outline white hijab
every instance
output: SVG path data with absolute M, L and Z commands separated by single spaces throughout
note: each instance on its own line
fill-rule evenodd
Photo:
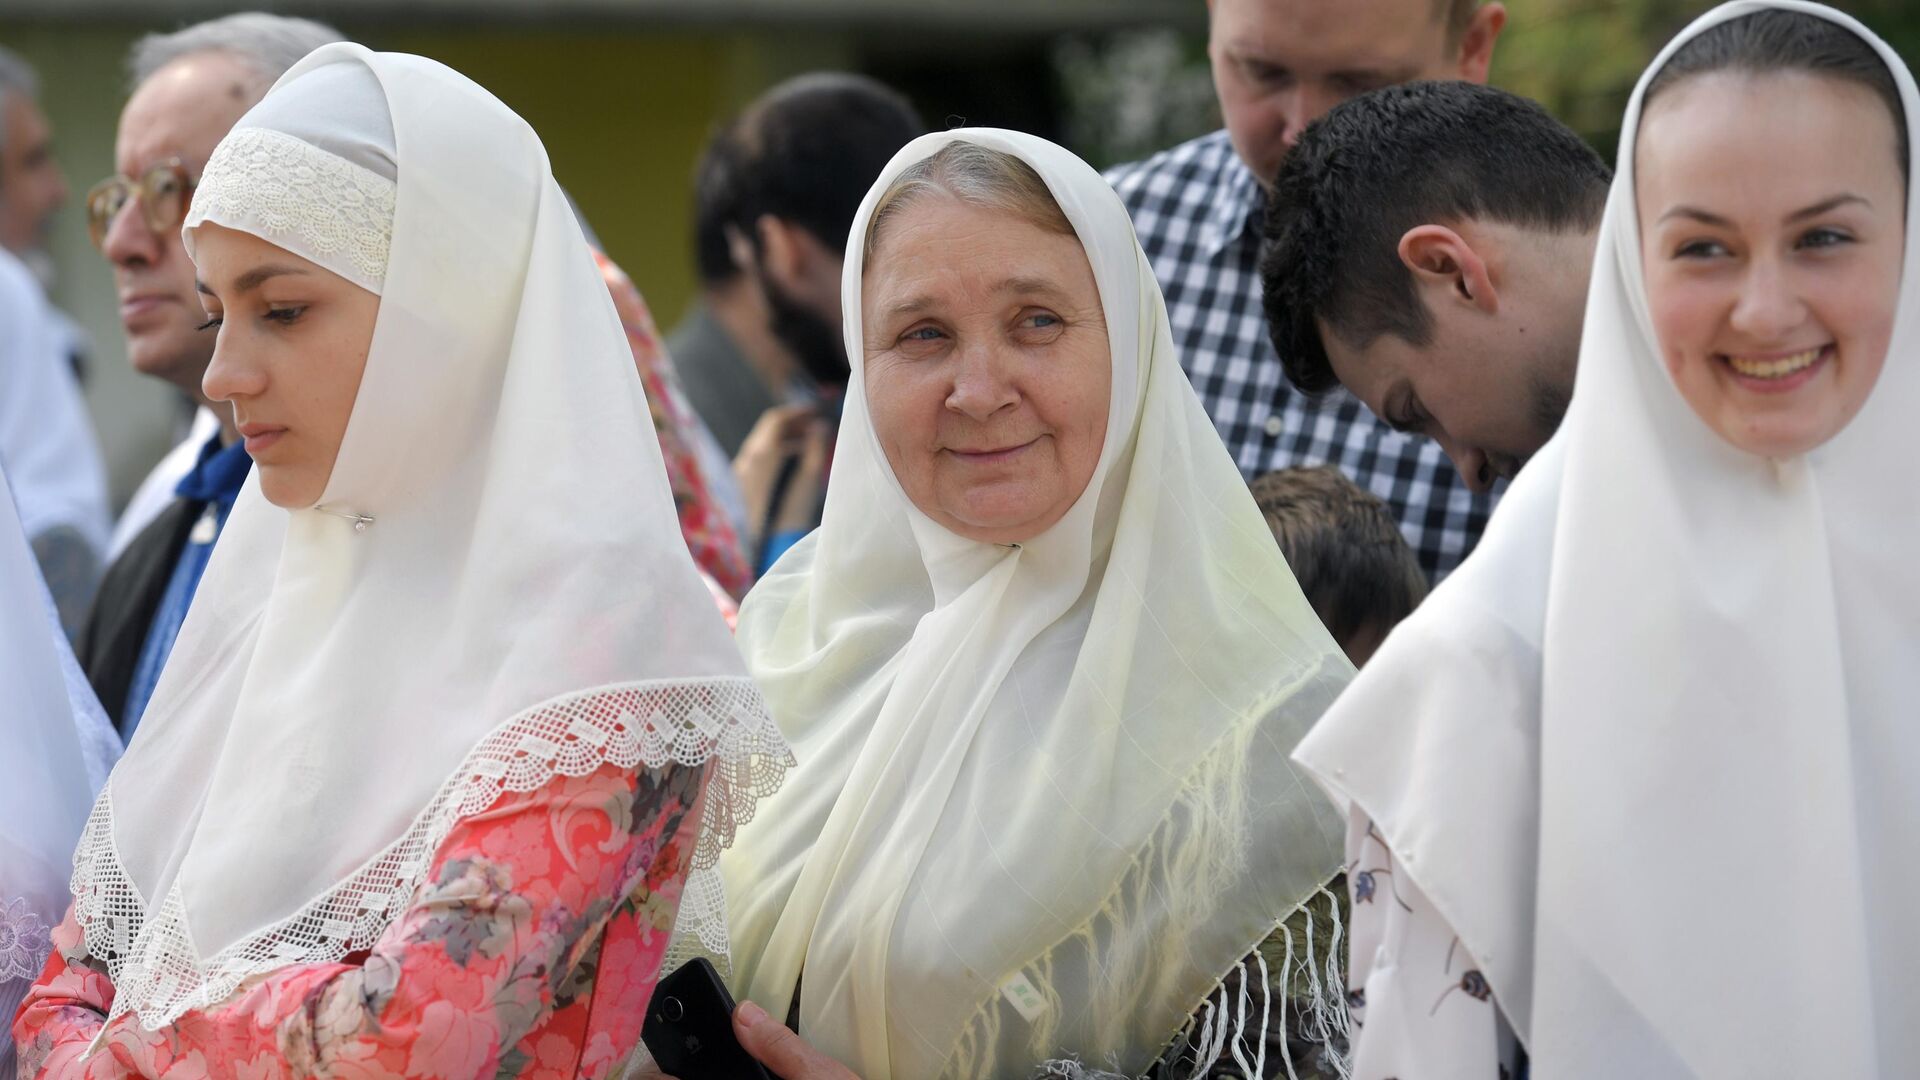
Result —
M 0 702 L 0 788 L 0 1022 L 0 1070 L 12 1066 L 11 1019 L 20 1000 L 39 973 L 50 946 L 49 934 L 67 909 L 71 851 L 85 821 L 89 805 L 119 753 L 119 740 L 73 658 L 30 549 L 6 471 L 0 468 L 0 598 Z
M 288 512 L 268 504 L 251 478 L 230 516 L 140 731 L 97 805 L 76 859 L 77 912 L 93 954 L 110 960 L 118 1013 L 132 1008 L 149 1029 L 225 998 L 243 978 L 287 964 L 330 960 L 369 946 L 405 904 L 450 828 L 500 797 L 604 766 L 712 765 L 698 865 L 711 866 L 737 815 L 776 781 L 786 753 L 682 542 L 642 390 L 610 299 L 533 130 L 483 89 L 434 61 L 336 43 L 308 55 L 219 144 L 183 228 L 189 252 L 204 221 L 248 232 L 310 259 L 382 296 L 369 356 L 338 459 L 317 508 Z
M 905 147 L 880 175 L 853 223 L 842 282 L 846 342 L 853 369 L 821 528 L 780 561 L 744 601 L 738 639 L 800 761 L 799 773 L 747 829 L 722 865 L 733 900 L 738 989 L 780 1017 L 800 986 L 800 1033 L 868 1079 L 1023 1075 L 1045 1059 L 1077 1052 L 1088 1064 L 1138 1073 L 1153 1060 L 1227 971 L 1339 870 L 1339 822 L 1286 760 L 1297 740 L 1351 676 L 1351 669 L 1302 596 L 1242 480 L 1176 362 L 1161 294 L 1119 199 L 1091 168 L 1053 143 L 1013 132 L 974 128 L 924 136 Z M 958 139 L 1017 155 L 1043 177 L 1086 248 L 1106 317 L 1114 369 L 1106 444 L 1088 488 L 1059 523 L 1031 542 L 1008 547 L 970 541 L 939 527 L 911 504 L 887 463 L 864 402 L 861 294 L 864 238 L 877 200 L 902 171 Z M 1260 1005 L 1233 1026 L 1256 1045 Z
M 1646 84 L 1678 47 L 1713 25 L 1771 7 L 1830 18 L 1874 46 L 1898 80 L 1914 145 L 1920 145 L 1920 95 L 1899 56 L 1852 19 L 1816 4 L 1734 2 L 1699 19 L 1654 61 L 1627 109 L 1617 174 L 1599 239 L 1573 405 L 1557 438 L 1517 479 L 1474 556 L 1402 625 L 1296 754 L 1338 798 L 1358 803 L 1477 960 L 1543 1076 L 1889 1076 L 1920 1059 L 1920 693 L 1920 488 L 1912 477 L 1920 436 L 1910 414 L 1920 399 L 1920 189 L 1909 190 L 1907 248 L 1890 353 L 1873 395 L 1847 429 L 1804 457 L 1774 462 L 1732 448 L 1697 419 L 1670 382 L 1652 330 L 1639 250 L 1633 150 Z

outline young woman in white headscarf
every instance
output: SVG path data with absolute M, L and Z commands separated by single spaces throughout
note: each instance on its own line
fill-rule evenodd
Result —
M 785 555 L 742 605 L 738 640 L 801 764 L 721 862 L 732 911 L 735 985 L 747 1017 L 794 1018 L 800 1037 L 865 1078 L 1026 1077 L 1043 1068 L 1197 1075 L 1222 1057 L 1246 1073 L 1284 1071 L 1263 1033 L 1300 1009 L 1325 1044 L 1340 1020 L 1338 983 L 1322 976 L 1339 937 L 1326 886 L 1339 871 L 1338 820 L 1286 757 L 1353 672 L 1292 579 L 1246 486 L 1177 365 L 1161 295 L 1120 201 L 1092 169 L 1057 145 L 1011 131 L 964 129 L 922 137 L 901 150 L 868 193 L 850 234 L 842 292 L 851 378 L 821 528 Z M 1254 948 L 1290 918 L 1270 964 Z
M 1911 538 L 1920 526 L 1919 443 L 1909 411 L 1920 402 L 1920 262 L 1908 231 L 1919 207 L 1910 182 L 1920 98 L 1901 58 L 1852 18 L 1813 4 L 1742 0 L 1708 13 L 1660 53 L 1632 97 L 1597 253 L 1571 410 L 1556 439 L 1519 475 L 1472 558 L 1400 627 L 1296 754 L 1348 811 L 1356 1074 L 1361 1080 L 1507 1077 L 1524 1052 L 1537 1076 L 1561 1077 L 1908 1076 L 1920 1060 L 1920 858 L 1920 567 Z
M 121 749 L 118 738 L 69 649 L 50 594 L 37 567 L 6 471 L 0 468 L 0 598 L 0 689 L 0 820 L 0 1016 L 10 1017 L 44 965 L 51 947 L 50 929 L 59 923 L 67 907 L 71 851 L 82 830 L 90 804 Z M 0 1030 L 0 1077 L 13 1074 L 15 1058 L 11 1034 Z
M 688 884 L 787 762 L 784 748 L 681 539 L 641 385 L 610 297 L 533 131 L 487 92 L 433 61 L 337 44 L 307 56 L 221 142 L 200 180 L 183 230 L 217 337 L 206 391 L 231 406 L 256 468 L 224 531 L 141 728 L 95 806 L 75 857 L 73 913 L 55 933 L 56 952 L 14 1024 L 26 1075 L 205 1075 L 608 1076 L 632 1048 L 684 891 L 708 915 L 716 895 Z

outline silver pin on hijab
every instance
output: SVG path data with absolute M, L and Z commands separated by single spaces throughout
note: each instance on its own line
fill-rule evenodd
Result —
M 352 522 L 355 533 L 363 533 L 373 524 L 375 520 L 372 516 L 351 511 L 321 505 L 313 508 L 318 511 L 332 516 L 339 517 Z

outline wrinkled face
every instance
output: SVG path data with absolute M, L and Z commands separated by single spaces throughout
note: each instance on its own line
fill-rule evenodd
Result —
M 1802 454 L 1830 439 L 1858 414 L 1884 366 L 1894 320 L 1905 240 L 1905 194 L 1891 112 L 1871 90 L 1848 81 L 1802 73 L 1719 73 L 1692 77 L 1669 88 L 1646 110 L 1636 148 L 1635 179 L 1643 264 L 1654 326 L 1670 376 L 1693 411 L 1724 440 L 1749 453 L 1778 458 Z
M 177 228 L 158 233 L 149 228 L 133 199 L 110 224 L 101 248 L 113 266 L 129 360 L 138 372 L 170 382 L 197 399 L 211 350 L 210 336 L 194 331 L 204 318 L 195 287 L 195 270 L 184 249 Z M 197 180 L 218 142 L 267 88 L 259 77 L 235 58 L 218 52 L 186 56 L 160 69 L 136 90 L 121 114 L 114 167 L 121 176 L 136 179 L 175 156 L 181 159 L 190 177 Z
M 314 506 L 325 489 L 346 431 L 365 365 L 379 307 L 379 297 L 335 274 L 252 235 L 214 225 L 195 228 L 200 297 L 211 320 L 202 332 L 215 339 L 203 389 L 208 400 L 231 403 L 237 425 L 258 473 L 263 493 L 273 504 L 292 509 Z
M 1474 31 L 1455 43 L 1431 0 L 1211 0 L 1209 51 L 1217 94 L 1227 129 L 1238 154 L 1264 185 L 1271 186 L 1286 156 L 1308 124 L 1347 99 L 1375 89 L 1412 80 L 1462 78 L 1482 82 L 1504 11 L 1484 9 Z
M 937 195 L 924 197 L 892 218 L 864 272 L 862 299 L 864 386 L 877 436 L 895 475 L 917 508 L 955 534 L 983 542 L 1009 544 L 1029 541 L 1059 521 L 1085 491 L 1099 460 L 1106 433 L 1112 372 L 1105 318 L 1090 264 L 1078 239 L 1042 229 L 1004 211 L 977 207 Z
M 64 204 L 69 194 L 66 180 L 52 154 L 52 131 L 42 111 L 34 101 L 22 94 L 0 92 L 0 108 L 4 109 L 5 146 L 0 148 L 0 245 L 16 254 L 45 249 L 55 212 Z

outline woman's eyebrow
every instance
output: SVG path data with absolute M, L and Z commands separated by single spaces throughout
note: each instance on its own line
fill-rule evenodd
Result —
M 235 280 L 233 287 L 234 293 L 245 293 L 254 290 L 266 281 L 276 277 L 291 275 L 304 275 L 308 271 L 291 265 L 269 264 L 247 271 Z M 212 290 L 201 280 L 196 278 L 196 290 L 202 294 L 213 295 Z
M 1849 193 L 1842 193 L 1788 214 L 1782 221 L 1789 224 L 1820 216 L 1846 205 L 1857 203 L 1870 208 L 1872 204 L 1865 197 Z M 1709 226 L 1721 228 L 1733 228 L 1733 223 L 1726 218 L 1692 206 L 1680 205 L 1668 209 L 1658 220 L 1662 222 L 1673 217 L 1683 217 L 1698 221 Z
M 1003 280 L 994 290 L 999 293 L 1020 295 L 1031 294 L 1041 294 L 1058 295 L 1061 291 L 1055 283 L 1048 279 L 1026 276 L 1017 276 Z
M 1055 297 L 1064 295 L 1063 290 L 1054 282 L 1049 279 L 1029 276 L 1015 276 L 1003 280 L 995 285 L 992 290 L 996 295 L 1043 295 Z M 924 312 L 938 305 L 938 299 L 930 294 L 917 294 L 888 305 L 883 310 L 883 317 L 892 318 Z
M 1793 223 L 1820 216 L 1846 205 L 1857 203 L 1870 209 L 1873 204 L 1865 197 L 1849 193 L 1842 193 L 1792 213 L 1784 219 L 1787 223 Z
M 1725 218 L 1692 206 L 1681 205 L 1670 208 L 1657 219 L 1657 223 L 1676 217 L 1688 218 L 1713 227 L 1722 228 L 1732 228 L 1732 222 Z

